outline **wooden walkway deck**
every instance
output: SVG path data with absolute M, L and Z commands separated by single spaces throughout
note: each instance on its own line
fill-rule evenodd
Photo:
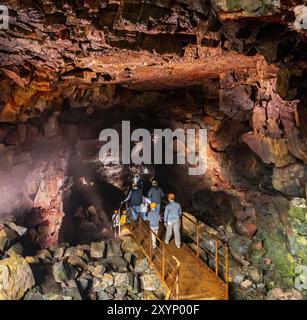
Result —
M 193 299 L 216 300 L 227 300 L 226 283 L 216 276 L 215 272 L 210 268 L 199 258 L 195 254 L 190 247 L 188 247 L 185 243 L 179 250 L 175 245 L 173 240 L 167 248 L 170 252 L 173 255 L 180 261 L 179 282 L 179 299 L 188 300 Z
M 223 281 L 211 268 L 204 263 L 188 245 L 184 243 L 179 250 L 172 239 L 169 245 L 165 245 L 163 239 L 164 239 L 165 227 L 161 225 L 157 241 L 158 247 L 152 250 L 151 240 L 150 236 L 151 232 L 146 222 L 140 219 L 140 223 L 132 223 L 127 225 L 133 237 L 141 247 L 148 259 L 155 268 L 161 279 L 169 291 L 169 298 L 173 299 L 188 300 L 228 300 L 228 287 L 227 282 Z

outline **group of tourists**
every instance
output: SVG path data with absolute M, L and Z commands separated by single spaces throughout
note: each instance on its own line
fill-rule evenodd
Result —
M 163 222 L 166 228 L 165 243 L 168 245 L 174 232 L 175 243 L 178 249 L 181 247 L 180 225 L 182 210 L 180 204 L 175 201 L 175 194 L 169 193 L 167 197 L 168 201 L 163 214 L 160 214 L 162 201 L 165 196 L 164 192 L 161 187 L 158 186 L 157 180 L 153 180 L 152 185 L 148 192 L 147 196 L 144 195 L 140 184 L 135 181 L 133 182 L 132 187 L 127 197 L 121 204 L 128 204 L 129 216 L 133 221 L 137 221 L 140 216 L 144 221 L 148 221 L 152 232 L 152 247 L 157 248 L 156 240 L 159 230 L 160 222 Z M 127 214 L 127 210 L 123 210 L 119 216 L 117 209 L 115 210 L 113 216 L 113 226 L 121 226 L 128 222 Z

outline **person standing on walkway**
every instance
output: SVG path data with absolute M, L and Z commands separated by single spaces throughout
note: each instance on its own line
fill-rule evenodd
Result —
M 151 210 L 148 213 L 147 218 L 149 222 L 150 227 L 152 231 L 151 234 L 152 246 L 154 250 L 157 246 L 156 241 L 156 236 L 158 235 L 159 227 L 159 213 L 157 210 L 157 204 L 153 202 L 150 205 Z
M 140 206 L 140 213 L 143 220 L 146 220 L 147 215 L 148 211 L 148 206 L 149 206 L 151 202 L 148 198 L 144 196 L 143 199 L 143 201 Z
M 159 214 L 160 212 L 161 204 L 162 200 L 165 195 L 161 187 L 158 186 L 157 180 L 153 180 L 152 182 L 152 186 L 148 192 L 148 198 L 149 198 L 151 202 L 153 202 L 157 204 L 157 210 Z
M 174 233 L 175 241 L 177 248 L 181 248 L 181 238 L 180 229 L 182 210 L 180 204 L 177 202 L 175 202 L 175 194 L 171 193 L 169 194 L 168 195 L 168 199 L 169 203 L 166 205 L 164 213 L 164 223 L 166 227 L 166 229 L 165 244 L 169 244 L 173 231 Z
M 140 210 L 140 206 L 143 201 L 143 194 L 141 190 L 138 187 L 136 183 L 133 183 L 132 185 L 132 189 L 129 193 L 127 197 L 123 202 L 125 203 L 126 201 L 130 206 L 130 214 L 132 218 L 133 221 L 135 221 L 139 218 L 138 217 Z

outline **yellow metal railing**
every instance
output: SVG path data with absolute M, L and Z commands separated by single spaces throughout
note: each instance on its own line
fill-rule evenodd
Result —
M 219 240 L 215 238 L 211 235 L 207 239 L 204 234 L 201 234 L 200 229 L 201 225 L 197 219 L 195 221 L 188 216 L 184 211 L 182 214 L 182 232 L 188 236 L 196 245 L 196 255 L 201 258 L 201 252 L 206 256 L 211 258 L 214 263 L 213 268 L 208 262 L 207 265 L 212 268 L 217 276 L 226 284 L 225 288 L 226 292 L 226 296 L 228 297 L 228 274 L 229 270 L 228 253 L 228 247 L 223 243 Z M 191 233 L 186 229 L 184 227 L 186 219 L 194 226 L 195 232 Z
M 167 291 L 165 299 L 179 299 L 179 279 L 180 263 L 176 257 L 170 254 L 164 242 L 150 229 L 148 222 L 144 221 L 141 217 L 138 217 L 137 221 L 132 221 L 130 213 L 127 218 L 130 222 L 126 224 L 127 227 L 149 261 L 154 267 L 162 282 Z M 182 215 L 182 233 L 186 234 L 193 242 L 196 247 L 194 251 L 198 258 L 202 259 L 204 256 L 208 258 L 206 263 L 225 284 L 225 294 L 228 300 L 228 273 L 229 269 L 228 258 L 228 247 L 218 239 L 211 235 L 207 238 L 204 233 L 200 232 L 201 223 L 193 216 L 194 219 L 190 218 L 187 213 L 183 212 Z M 112 221 L 111 227 L 115 235 L 116 236 L 121 234 L 121 226 L 118 226 L 118 229 L 114 228 L 115 217 Z M 156 238 L 157 246 L 154 250 L 152 244 L 152 238 L 153 234 Z M 185 228 L 186 221 L 193 225 L 192 232 L 188 231 L 192 228 Z M 210 265 L 209 258 L 211 258 L 214 262 L 214 266 Z M 120 208 L 118 211 L 118 216 L 120 219 Z
M 148 260 L 155 268 L 158 274 L 161 279 L 162 283 L 167 290 L 166 299 L 171 299 L 179 300 L 179 275 L 180 263 L 177 258 L 169 253 L 167 248 L 163 241 L 152 231 L 147 222 L 139 217 L 137 221 L 132 221 L 127 225 L 137 243 L 139 244 Z M 152 236 L 156 236 L 157 247 L 153 250 L 152 241 Z

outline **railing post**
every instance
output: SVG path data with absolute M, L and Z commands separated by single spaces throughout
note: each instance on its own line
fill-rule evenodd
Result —
M 165 279 L 165 246 L 163 243 L 162 254 L 162 281 L 164 285 Z
M 218 244 L 216 239 L 215 241 L 215 272 L 217 276 L 218 274 Z
M 177 272 L 176 279 L 176 299 L 179 300 L 179 267 Z
M 225 246 L 225 280 L 228 286 L 228 271 L 229 267 L 228 263 L 229 265 L 228 258 L 228 246 Z
M 196 234 L 197 240 L 196 238 L 197 242 L 196 240 L 197 244 L 197 257 L 201 256 L 200 255 L 200 238 L 199 229 L 199 225 L 197 222 L 196 229 Z
M 149 254 L 151 264 L 152 262 L 152 235 L 153 237 L 151 229 L 149 227 Z

